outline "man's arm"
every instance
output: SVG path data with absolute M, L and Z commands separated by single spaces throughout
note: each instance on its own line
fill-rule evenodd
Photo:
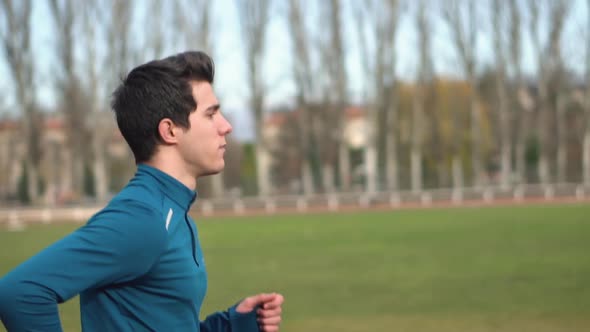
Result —
M 224 312 L 218 312 L 207 317 L 200 325 L 200 330 L 204 332 L 278 332 L 281 320 L 282 304 L 284 300 L 282 295 L 274 293 L 272 294 L 260 294 L 246 298 L 236 305 Z
M 205 332 L 260 332 L 256 319 L 257 319 L 256 312 L 252 311 L 248 313 L 240 313 L 236 311 L 237 305 L 230 307 L 227 311 L 217 312 L 206 317 L 206 319 L 200 323 L 200 331 Z
M 131 280 L 146 273 L 155 262 L 165 247 L 167 238 L 164 224 L 156 211 L 137 202 L 127 201 L 112 206 L 93 217 L 88 224 L 42 251 L 17 267 L 0 280 L 0 319 L 9 331 L 43 331 L 49 332 L 62 330 L 56 304 L 64 302 L 86 289 L 95 288 Z

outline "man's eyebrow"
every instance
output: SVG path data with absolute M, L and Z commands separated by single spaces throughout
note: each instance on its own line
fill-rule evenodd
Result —
M 210 106 L 204 111 L 208 112 L 206 111 L 218 111 L 220 108 L 220 104 L 215 104 Z

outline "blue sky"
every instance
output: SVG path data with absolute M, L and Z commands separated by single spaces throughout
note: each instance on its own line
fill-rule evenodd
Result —
M 251 126 L 246 108 L 248 93 L 240 28 L 234 0 L 217 0 L 213 6 L 213 28 L 214 56 L 217 65 L 216 90 L 226 111 L 234 121 L 235 133 L 249 133 Z M 267 105 L 283 104 L 291 99 L 295 91 L 291 76 L 291 44 L 286 24 L 282 15 L 285 1 L 275 2 L 269 28 L 264 69 L 264 75 L 268 88 Z M 40 75 L 37 82 L 38 99 L 41 103 L 50 107 L 55 105 L 54 85 L 52 72 L 55 61 L 52 20 L 45 1 L 34 1 L 34 39 L 37 50 L 37 66 Z M 570 0 L 571 8 L 565 33 L 563 49 L 564 58 L 569 66 L 580 72 L 583 68 L 585 52 L 584 42 L 587 11 L 584 0 Z M 412 80 L 416 71 L 417 46 L 412 14 L 414 8 L 407 8 L 401 19 L 396 48 L 398 53 L 397 75 L 406 80 Z M 439 18 L 435 18 L 432 38 L 433 60 L 437 73 L 447 76 L 462 76 L 445 24 Z M 346 10 L 346 46 L 349 52 L 346 60 L 351 93 L 356 99 L 360 97 L 367 81 L 362 75 L 355 28 L 350 13 L 350 3 L 356 0 L 344 0 Z M 490 28 L 485 15 L 485 8 L 479 7 L 483 25 L 477 51 L 480 64 L 489 63 L 493 60 L 493 52 L 486 35 Z M 13 113 L 14 98 L 11 80 L 5 79 L 0 82 L 2 97 L 0 104 L 0 113 Z M 527 73 L 532 74 L 535 69 L 535 57 L 531 50 L 528 36 L 525 41 L 523 64 Z M 319 0 L 307 1 L 310 12 L 309 25 L 321 28 L 313 14 Z M 9 77 L 5 62 L 0 58 L 0 76 Z M 443 5 L 445 0 L 427 2 L 433 7 Z M 171 47 L 168 51 L 172 53 L 182 50 Z M 147 4 L 146 0 L 139 0 L 140 6 Z

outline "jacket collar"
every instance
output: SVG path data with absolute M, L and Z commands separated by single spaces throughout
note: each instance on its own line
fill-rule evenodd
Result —
M 195 200 L 197 196 L 197 192 L 192 190 L 176 179 L 168 174 L 154 167 L 144 164 L 138 164 L 137 175 L 146 175 L 156 181 L 154 181 L 166 196 L 188 211 Z

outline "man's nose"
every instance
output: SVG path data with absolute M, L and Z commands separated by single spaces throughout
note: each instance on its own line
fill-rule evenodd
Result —
M 222 123 L 220 129 L 222 135 L 226 135 L 231 133 L 233 131 L 233 127 L 232 126 L 226 118 L 222 116 Z

